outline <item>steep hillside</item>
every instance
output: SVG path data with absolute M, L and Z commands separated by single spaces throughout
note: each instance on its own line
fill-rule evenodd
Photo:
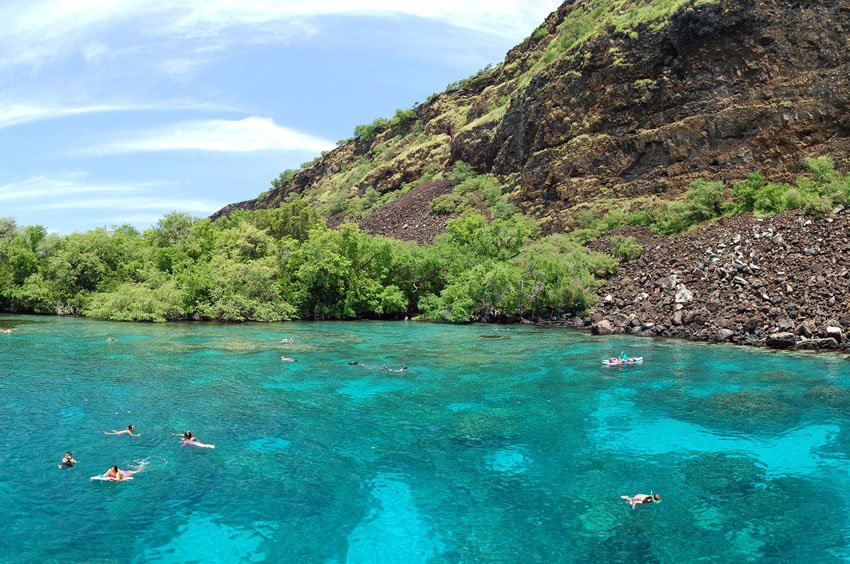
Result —
M 303 194 L 335 221 L 355 219 L 370 231 L 424 241 L 443 226 L 447 216 L 436 214 L 421 203 L 446 192 L 426 180 L 440 180 L 456 161 L 467 161 L 478 173 L 494 175 L 518 209 L 541 219 L 548 230 L 570 229 L 576 205 L 631 201 L 637 208 L 679 195 L 694 178 L 733 180 L 757 169 L 773 180 L 788 180 L 801 169 L 804 156 L 829 155 L 846 170 L 850 151 L 850 5 L 832 0 L 793 1 L 789 0 L 597 0 L 593 2 L 567 1 L 527 39 L 509 53 L 503 63 L 458 83 L 411 110 L 398 111 L 393 118 L 357 128 L 356 136 L 298 171 L 289 171 L 274 182 L 274 188 L 256 199 L 227 206 L 213 217 L 235 210 L 276 207 L 291 194 Z M 417 205 L 397 205 L 402 195 Z M 392 215 L 380 210 L 395 203 Z M 427 226 L 425 238 L 417 226 Z

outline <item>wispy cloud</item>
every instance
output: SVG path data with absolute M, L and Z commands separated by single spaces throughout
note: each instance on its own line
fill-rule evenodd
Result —
M 170 126 L 123 134 L 120 141 L 109 142 L 78 152 L 85 155 L 107 155 L 127 153 L 187 150 L 237 153 L 263 151 L 293 151 L 318 152 L 335 147 L 333 143 L 329 141 L 277 125 L 270 118 L 250 117 L 239 120 L 204 120 L 180 122 Z
M 114 105 L 87 105 L 62 107 L 58 106 L 45 106 L 25 104 L 12 104 L 4 106 L 0 105 L 0 129 L 31 122 L 85 114 L 146 109 L 150 109 L 150 106 Z
M 148 184 L 104 183 L 93 183 L 85 182 L 82 174 L 69 174 L 58 177 L 35 176 L 5 184 L 0 186 L 0 202 L 6 203 L 23 201 L 25 206 L 30 205 L 47 206 L 45 198 L 49 198 L 53 202 L 71 197 L 76 198 L 82 195 L 100 193 L 120 193 L 135 192 L 156 185 Z M 9 208 L 8 204 L 3 206 Z
M 308 21 L 314 17 L 331 15 L 360 15 L 380 17 L 406 15 L 445 22 L 450 25 L 517 40 L 526 35 L 558 4 L 557 0 L 430 0 L 426 2 L 389 0 L 185 0 L 178 2 L 167 0 L 88 0 L 82 5 L 76 0 L 8 0 L 0 5 L 0 52 L 4 53 L 0 67 L 23 64 L 37 67 L 55 60 L 80 54 L 88 60 L 96 60 L 108 54 L 110 41 L 125 41 L 128 37 L 115 38 L 115 29 L 131 30 L 134 42 L 152 44 L 165 39 L 190 39 L 215 45 L 234 41 L 271 43 L 290 40 L 294 37 L 316 34 L 316 29 Z
M 258 0 L 239 2 L 228 0 L 204 0 L 196 2 L 183 2 L 184 15 L 173 22 L 171 30 L 175 32 L 205 34 L 237 26 L 258 26 L 272 22 L 326 15 L 365 15 L 370 16 L 409 15 L 422 18 L 443 21 L 451 25 L 518 39 L 529 32 L 558 4 L 550 0 L 503 0 L 496 2 L 485 0 L 431 0 L 426 2 L 416 1 L 382 0 Z
M 156 68 L 165 74 L 177 77 L 181 77 L 192 73 L 209 62 L 205 59 L 195 58 L 176 57 L 167 59 L 156 65 Z
M 224 203 L 195 199 L 169 199 L 160 197 L 132 196 L 120 198 L 93 198 L 75 199 L 58 202 L 51 202 L 40 205 L 40 209 L 51 210 L 67 210 L 82 209 L 89 210 L 106 209 L 111 210 L 122 209 L 136 213 L 140 210 L 161 210 L 165 212 L 176 210 L 193 213 L 208 214 L 213 212 L 222 207 Z
M 116 182 L 90 181 L 85 173 L 69 173 L 56 176 L 35 176 L 0 185 L 0 208 L 3 214 L 20 218 L 27 224 L 38 223 L 46 221 L 57 226 L 72 223 L 89 227 L 128 223 L 143 228 L 151 225 L 164 215 L 173 211 L 179 211 L 197 215 L 207 215 L 222 207 L 227 202 L 181 195 L 178 184 L 171 182 Z M 78 221 L 69 222 L 67 217 L 79 215 Z M 64 231 L 60 228 L 53 227 L 53 231 Z M 99 214 L 103 219 L 95 219 Z
M 0 129 L 33 122 L 89 114 L 116 112 L 186 110 L 195 111 L 235 111 L 231 108 L 217 104 L 186 102 L 166 102 L 155 104 L 103 104 L 81 105 L 65 105 L 35 104 L 8 102 L 4 103 L 0 99 Z

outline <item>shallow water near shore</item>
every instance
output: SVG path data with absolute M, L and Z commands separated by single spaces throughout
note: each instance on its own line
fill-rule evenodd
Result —
M 451 562 L 692 561 L 704 556 L 723 563 L 752 559 L 846 561 L 850 554 L 850 363 L 842 356 L 790 354 L 662 340 L 595 336 L 575 330 L 369 322 L 265 324 L 120 324 L 85 320 L 2 316 L 0 326 L 17 330 L 0 336 L 0 500 L 0 553 L 3 561 L 236 562 Z M 126 483 L 91 482 L 112 464 L 143 471 Z M 660 491 L 664 502 L 631 510 L 619 495 Z M 599 360 L 622 352 L 646 358 L 642 365 L 608 369 Z M 189 429 L 215 450 L 182 445 L 173 434 Z M 79 465 L 66 471 L 56 468 L 66 450 L 73 450 Z M 102 434 L 134 423 L 140 438 Z

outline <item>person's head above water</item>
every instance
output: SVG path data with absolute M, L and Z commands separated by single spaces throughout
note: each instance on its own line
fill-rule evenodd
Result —
M 134 429 L 134 425 L 130 424 L 127 428 L 130 432 L 134 432 L 135 428 Z
M 111 468 L 111 470 L 116 472 L 118 471 L 118 467 L 117 465 L 113 465 Z

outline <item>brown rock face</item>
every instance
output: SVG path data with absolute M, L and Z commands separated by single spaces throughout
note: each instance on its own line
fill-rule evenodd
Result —
M 685 6 L 658 33 L 643 29 L 634 40 L 612 33 L 596 37 L 586 48 L 586 56 L 567 58 L 536 79 L 509 109 L 490 145 L 483 148 L 470 144 L 452 151 L 459 158 L 481 153 L 494 155 L 488 164 L 499 174 L 520 173 L 522 208 L 556 220 L 558 211 L 601 195 L 629 197 L 660 192 L 678 192 L 695 178 L 738 179 L 757 169 L 776 179 L 788 180 L 798 170 L 803 157 L 825 153 L 844 160 L 850 153 L 850 58 L 847 51 L 850 4 L 839 2 L 764 2 L 751 0 Z
M 276 207 L 289 191 L 308 194 L 329 177 L 365 163 L 372 168 L 354 186 L 361 193 L 371 186 L 383 194 L 419 178 L 427 165 L 446 171 L 456 160 L 465 160 L 480 172 L 497 174 L 511 189 L 519 209 L 543 219 L 549 230 L 564 229 L 567 210 L 576 204 L 604 197 L 634 197 L 652 194 L 678 195 L 695 178 L 737 180 L 758 169 L 772 180 L 788 180 L 801 170 L 803 157 L 829 154 L 843 170 L 850 164 L 850 4 L 833 0 L 721 0 L 714 2 L 686 2 L 667 19 L 619 31 L 613 25 L 575 47 L 562 50 L 549 65 L 539 65 L 540 52 L 561 37 L 530 38 L 509 53 L 503 64 L 466 82 L 460 89 L 442 94 L 415 109 L 413 122 L 378 129 L 370 140 L 351 140 L 296 176 L 288 185 L 254 201 L 230 205 L 215 216 L 237 208 Z M 563 23 L 579 16 L 584 3 L 566 2 L 544 22 L 545 29 L 563 34 Z M 404 147 L 391 148 L 400 137 L 413 139 Z M 408 225 L 417 218 L 399 218 Z

